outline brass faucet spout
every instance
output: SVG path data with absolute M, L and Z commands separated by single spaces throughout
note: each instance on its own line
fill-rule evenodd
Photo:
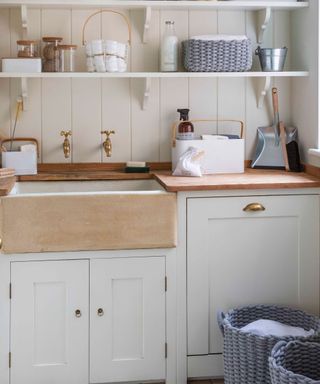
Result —
M 102 145 L 103 145 L 103 147 L 107 157 L 111 157 L 112 155 L 112 142 L 110 136 L 111 134 L 115 134 L 115 131 L 113 130 L 109 131 L 101 131 L 101 134 L 105 134 L 106 136 L 106 138 Z
M 72 135 L 72 132 L 70 131 L 62 131 L 61 130 L 60 135 L 65 137 L 64 141 L 63 142 L 63 148 L 64 156 L 66 159 L 70 157 L 71 150 L 71 146 L 70 141 L 68 137 Z

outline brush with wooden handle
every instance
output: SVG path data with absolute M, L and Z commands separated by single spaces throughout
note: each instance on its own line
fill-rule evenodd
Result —
M 285 127 L 283 121 L 281 121 L 279 122 L 280 138 L 282 148 L 283 158 L 285 166 L 286 171 L 290 171 L 289 163 L 288 158 L 286 142 L 286 132 Z

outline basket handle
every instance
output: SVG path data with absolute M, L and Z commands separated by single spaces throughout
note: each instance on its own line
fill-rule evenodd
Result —
M 99 14 L 106 13 L 113 13 L 121 16 L 125 22 L 128 28 L 128 44 L 131 45 L 132 35 L 132 31 L 130 23 L 128 18 L 122 13 L 117 11 L 105 9 L 94 12 L 85 20 L 82 30 L 82 44 L 84 47 L 86 43 L 85 38 L 85 33 L 86 27 L 89 21 L 95 16 Z
M 224 324 L 225 315 L 222 311 L 218 311 L 217 315 L 217 319 L 218 325 L 223 336 L 224 336 L 224 326 L 223 322 Z
M 40 157 L 39 144 L 38 140 L 34 138 L 14 138 L 10 139 L 11 138 L 7 139 L 0 139 L 0 147 L 2 152 L 3 144 L 5 143 L 17 141 L 24 142 L 30 142 L 34 143 L 37 149 L 37 154 L 38 158 Z
M 240 124 L 240 138 L 243 139 L 244 131 L 244 125 L 243 121 L 234 119 L 197 119 L 193 120 L 189 120 L 185 122 L 189 122 L 191 123 L 206 122 L 236 122 Z M 176 134 L 177 128 L 179 124 L 181 121 L 177 122 L 175 122 L 172 127 L 172 147 L 175 148 L 176 146 Z

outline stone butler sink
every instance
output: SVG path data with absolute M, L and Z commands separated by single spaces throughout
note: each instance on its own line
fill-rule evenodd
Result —
M 65 251 L 115 249 L 164 248 L 176 246 L 176 195 L 165 192 L 155 180 L 126 180 L 124 181 L 67 181 L 29 182 L 17 183 L 11 195 L 1 198 L 1 226 L 2 252 L 7 253 Z

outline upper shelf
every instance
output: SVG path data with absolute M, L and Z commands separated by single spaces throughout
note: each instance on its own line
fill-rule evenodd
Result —
M 113 73 L 106 73 L 74 72 L 63 72 L 50 73 L 46 72 L 38 73 L 18 73 L 0 72 L 0 78 L 223 78 L 236 78 L 240 77 L 245 78 L 255 78 L 278 77 L 305 77 L 309 76 L 309 71 L 295 71 L 273 72 L 248 72 L 135 72 Z
M 164 1 L 142 0 L 23 0 L 0 0 L 0 7 L 15 7 L 24 5 L 29 7 L 44 8 L 97 8 L 112 7 L 130 9 L 143 9 L 150 7 L 153 9 L 164 9 L 217 10 L 261 10 L 268 8 L 279 10 L 291 10 L 305 8 L 309 6 L 309 2 L 277 1 L 219 1 L 215 0 L 201 1 L 192 0 L 188 1 L 166 0 Z

